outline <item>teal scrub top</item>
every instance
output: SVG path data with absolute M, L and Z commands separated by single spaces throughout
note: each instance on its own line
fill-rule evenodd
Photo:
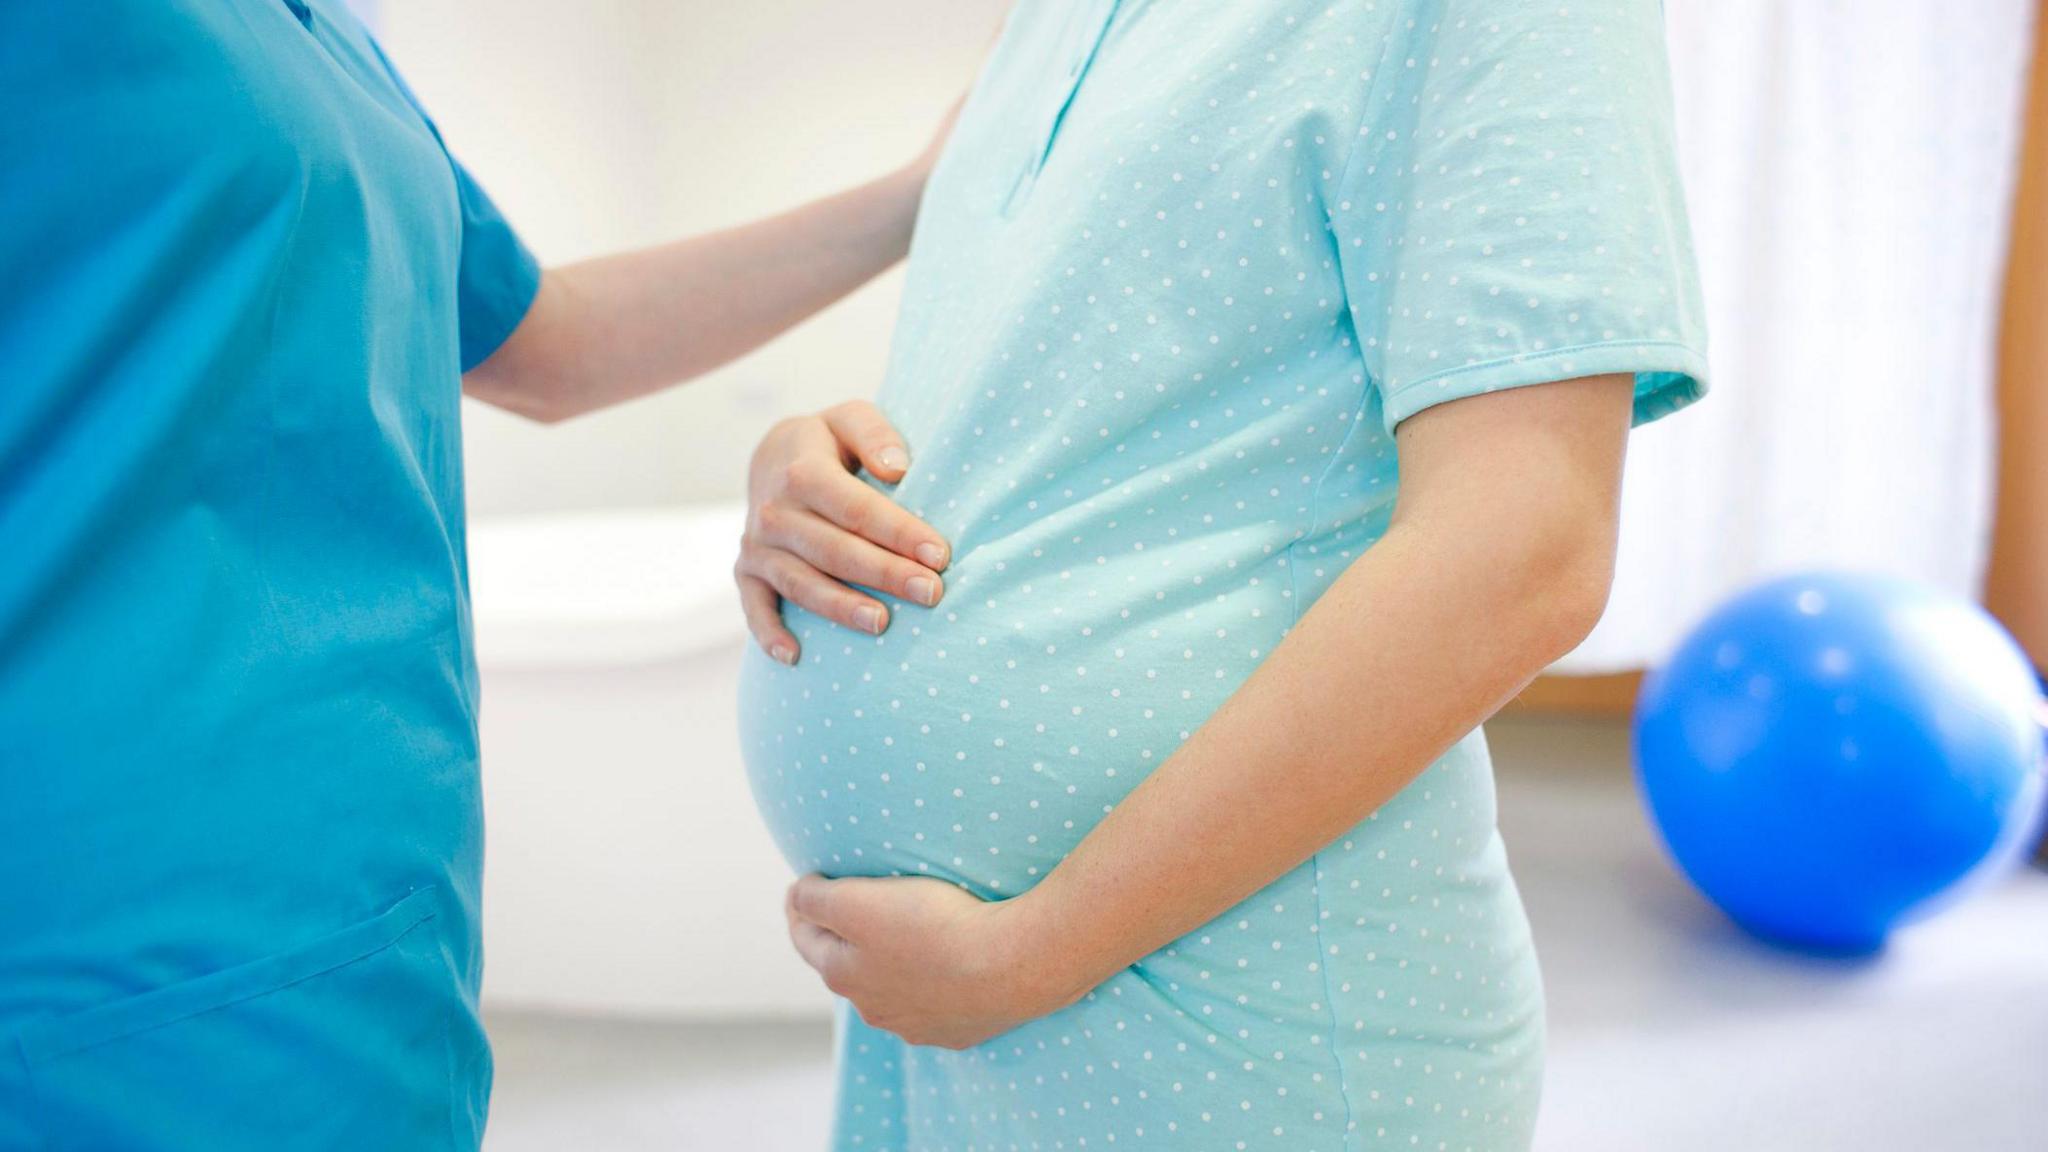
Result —
M 0 1149 L 474 1148 L 481 1130 L 491 1063 L 476 1013 L 481 826 L 458 410 L 460 374 L 490 354 L 521 320 L 540 279 L 536 263 L 444 145 L 389 63 L 337 0 L 14 0 L 0 14 L 0 538 Z

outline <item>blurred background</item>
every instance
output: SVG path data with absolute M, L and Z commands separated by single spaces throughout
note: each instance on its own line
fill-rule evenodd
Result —
M 1989 604 L 2041 664 L 2048 646 L 2048 146 L 2030 79 L 2038 20 L 2031 0 L 1667 0 L 1682 159 L 1708 299 L 1716 392 L 1687 416 L 1648 428 L 1632 445 L 1619 576 L 1609 616 L 1586 644 L 1493 726 L 1504 821 L 1551 985 L 1551 1065 L 1540 1142 L 1545 1149 L 2044 1149 L 2048 1132 L 2048 879 L 2023 873 L 1902 937 L 1875 960 L 1820 960 L 1762 949 L 1737 936 L 1666 863 L 1631 785 L 1625 716 L 1641 678 L 1712 605 L 1762 577 L 1816 567 L 1895 572 Z M 772 346 L 683 389 L 559 427 L 541 428 L 477 405 L 465 412 L 489 828 L 486 1000 L 500 1059 L 490 1148 L 822 1149 L 830 1105 L 828 998 L 787 950 L 778 901 L 788 873 L 752 814 L 733 733 L 732 667 L 745 640 L 729 582 L 748 452 L 775 418 L 873 392 L 885 359 L 901 272 L 885 277 Z M 912 156 L 972 76 L 1008 5 L 1001 0 L 658 2 L 653 0 L 366 0 L 361 6 L 448 139 L 548 263 L 733 225 L 870 178 Z

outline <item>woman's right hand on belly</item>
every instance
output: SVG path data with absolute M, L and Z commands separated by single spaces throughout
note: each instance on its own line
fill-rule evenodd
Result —
M 781 605 L 784 599 L 846 627 L 877 635 L 889 625 L 888 606 L 850 584 L 885 591 L 912 603 L 934 606 L 943 594 L 942 572 L 950 559 L 949 545 L 936 531 L 856 476 L 862 468 L 886 484 L 900 480 L 910 464 L 902 439 L 872 403 L 854 400 L 815 414 L 783 420 L 768 431 L 752 457 L 749 476 L 749 515 L 734 573 L 751 633 L 768 655 L 787 665 L 797 662 L 800 644 L 782 622 Z

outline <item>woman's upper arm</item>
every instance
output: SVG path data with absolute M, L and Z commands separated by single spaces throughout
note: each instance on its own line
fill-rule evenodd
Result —
M 1478 394 L 1425 409 L 1399 426 L 1395 436 L 1400 477 L 1399 500 L 1404 509 L 1453 500 L 1484 500 L 1518 507 L 1560 498 L 1618 500 L 1625 445 L 1630 426 L 1634 377 L 1624 372 L 1550 382 L 1543 386 Z
M 1604 608 L 1614 566 L 1624 455 L 1635 399 L 1635 376 L 1621 372 L 1478 395 L 1430 407 L 1400 425 L 1396 435 L 1400 482 L 1393 519 L 1400 531 L 1430 533 L 1444 584 L 1507 588 L 1521 601 L 1533 593 L 1568 648 L 1594 626 Z

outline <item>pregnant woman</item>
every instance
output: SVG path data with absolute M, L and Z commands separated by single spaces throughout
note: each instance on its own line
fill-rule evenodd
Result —
M 1589 630 L 1607 595 L 1626 430 L 1696 400 L 1706 377 L 1697 289 L 1676 173 L 1660 13 L 1654 0 L 1578 0 L 1565 5 L 1407 0 L 1266 3 L 1023 0 L 1013 14 L 925 193 L 882 410 L 902 430 L 912 461 L 892 495 L 952 542 L 945 598 L 930 609 L 888 597 L 894 624 L 865 636 L 790 609 L 796 664 L 750 655 L 741 710 L 753 787 L 774 836 L 802 872 L 789 909 L 797 947 L 857 1010 L 842 1027 L 837 1148 L 971 1151 L 1021 1149 L 1519 1149 L 1529 1144 L 1540 1080 L 1544 1007 L 1531 937 L 1506 866 L 1480 721 Z

